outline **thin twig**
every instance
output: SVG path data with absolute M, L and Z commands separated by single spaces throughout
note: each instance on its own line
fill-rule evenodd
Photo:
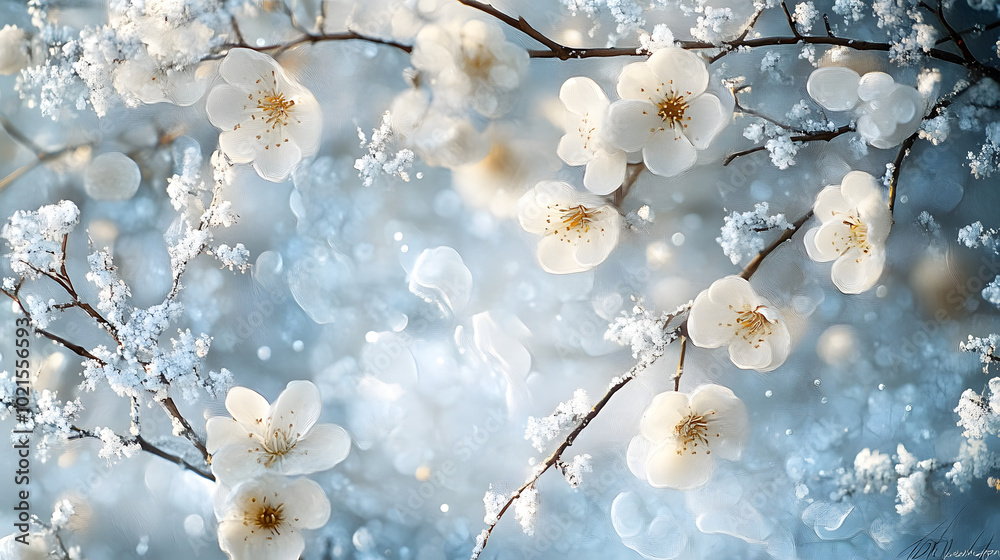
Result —
M 674 383 L 674 391 L 679 391 L 680 380 L 683 373 L 683 369 L 686 352 L 688 337 L 682 334 L 680 337 L 680 352 L 676 372 L 673 377 Z M 686 332 L 686 320 L 683 327 Z
M 890 177 L 888 207 L 891 215 L 893 214 L 897 190 L 897 187 L 903 161 L 910 151 L 914 143 L 918 136 L 918 133 L 914 133 L 903 141 L 892 163 L 893 166 Z
M 942 2 L 939 0 L 936 9 L 922 0 L 919 5 L 934 14 L 946 32 L 951 41 L 955 43 L 965 60 L 971 63 L 976 63 L 977 61 L 975 57 L 966 44 L 964 40 L 948 22 L 944 14 Z
M 663 343 L 649 358 L 639 362 L 624 374 L 614 379 L 603 396 L 579 422 L 560 444 L 541 464 L 537 466 L 529 479 L 513 492 L 498 512 L 495 518 L 480 535 L 470 560 L 476 560 L 485 548 L 493 531 L 504 515 L 524 492 L 533 487 L 541 476 L 552 467 L 560 464 L 563 453 L 571 446 L 586 427 L 593 421 L 614 395 L 662 356 L 666 346 L 680 339 L 681 347 L 678 368 L 673 378 L 675 386 L 675 391 L 679 389 L 680 378 L 683 373 L 683 364 L 687 339 L 686 330 L 687 318 L 680 325 L 672 330 Z M 760 252 L 742 272 L 741 276 L 746 279 L 752 277 L 763 261 L 776 249 L 795 234 L 814 213 L 810 209 L 806 214 L 794 223 L 792 228 L 784 231 L 781 236 Z M 664 318 L 664 329 L 668 328 L 672 320 L 689 311 L 691 306 L 689 304 L 680 307 L 675 311 Z
M 811 208 L 808 212 L 793 223 L 791 228 L 785 229 L 781 235 L 763 250 L 755 256 L 753 260 L 748 264 L 741 273 L 740 277 L 749 280 L 757 270 L 765 258 L 781 245 L 790 239 L 813 215 L 813 211 Z
M 640 175 L 646 168 L 644 162 L 640 162 L 635 164 L 628 164 L 628 171 L 625 179 L 621 186 L 614 193 L 614 203 L 616 207 L 620 208 L 626 196 Z
M 803 37 L 798 30 L 792 15 L 789 10 L 786 3 L 783 0 L 781 3 L 781 7 L 785 16 L 788 25 L 794 36 L 801 39 Z
M 828 142 L 844 134 L 855 131 L 854 125 L 848 125 L 844 125 L 833 131 L 820 131 L 790 136 L 791 141 L 799 143 L 805 143 L 817 141 L 821 141 Z M 727 166 L 737 158 L 761 151 L 765 150 L 766 146 L 755 146 L 755 147 L 732 153 L 723 159 L 723 166 Z
M 142 450 L 156 456 L 178 465 L 206 479 L 214 482 L 216 479 L 212 473 L 191 464 L 181 457 L 168 452 L 151 443 L 141 436 L 127 437 L 118 436 L 126 444 L 138 444 Z M 71 426 L 72 435 L 67 438 L 71 440 L 87 438 L 97 439 L 101 439 L 99 435 L 90 430 L 81 429 L 75 426 Z

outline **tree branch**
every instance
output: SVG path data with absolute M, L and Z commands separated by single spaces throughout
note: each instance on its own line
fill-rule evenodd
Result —
M 191 464 L 181 457 L 170 453 L 158 447 L 147 440 L 141 436 L 129 437 L 117 436 L 127 444 L 138 444 L 142 450 L 156 456 L 178 465 L 206 479 L 214 482 L 216 479 L 212 473 L 197 467 Z M 97 434 L 92 431 L 79 428 L 75 426 L 71 426 L 72 435 L 67 438 L 71 440 L 87 438 L 96 439 L 102 439 Z
M 758 269 L 765 258 L 781 245 L 790 239 L 813 215 L 813 211 L 811 208 L 808 212 L 793 223 L 791 228 L 784 230 L 781 236 L 780 236 L 757 255 L 744 269 L 739 276 L 747 280 L 749 280 Z

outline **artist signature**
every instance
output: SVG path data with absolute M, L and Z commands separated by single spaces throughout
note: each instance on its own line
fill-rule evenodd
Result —
M 995 558 L 1000 559 L 1000 541 L 997 541 L 997 548 L 992 548 L 995 541 L 993 534 L 988 534 L 984 531 L 979 533 L 971 544 L 966 542 L 958 543 L 949 532 L 963 512 L 959 512 L 947 525 L 943 522 L 934 528 L 930 533 L 914 542 L 896 556 L 908 560 L 923 560 L 957 558 L 978 559 Z

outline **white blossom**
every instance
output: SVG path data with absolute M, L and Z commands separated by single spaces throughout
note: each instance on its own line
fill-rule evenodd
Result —
M 467 103 L 480 114 L 492 118 L 500 116 L 507 109 L 510 94 L 519 86 L 527 71 L 529 56 L 525 49 L 507 41 L 499 25 L 481 20 L 469 20 L 463 23 L 432 24 L 424 26 L 415 38 L 411 62 L 428 79 L 433 91 L 447 101 L 463 105 Z
M 0 75 L 10 75 L 18 72 L 30 64 L 29 43 L 24 30 L 9 24 L 0 29 Z
M 656 52 L 646 61 L 629 64 L 623 69 L 618 81 L 617 90 L 621 99 L 611 105 L 608 116 L 609 126 L 608 134 L 612 144 L 628 152 L 642 151 L 644 163 L 655 174 L 668 177 L 676 176 L 692 168 L 697 160 L 698 151 L 707 148 L 714 138 L 731 120 L 732 114 L 715 94 L 706 92 L 710 80 L 706 62 L 698 55 L 679 48 L 666 48 Z
M 748 418 L 745 406 L 727 387 L 711 384 L 699 386 L 689 394 L 673 391 L 657 394 L 644 412 L 640 421 L 640 434 L 631 441 L 628 452 L 630 469 L 639 477 L 655 487 L 688 490 L 701 486 L 709 480 L 715 468 L 717 459 L 735 460 L 739 458 L 749 437 Z
M 873 147 L 884 149 L 896 146 L 918 130 L 926 108 L 923 97 L 914 87 L 896 83 L 891 76 L 883 72 L 868 72 L 862 76 L 850 68 L 838 66 L 826 66 L 813 71 L 807 82 L 807 90 L 812 99 L 829 111 L 852 111 L 856 118 L 857 131 Z
M 616 190 L 624 182 L 627 160 L 625 152 L 611 145 L 606 136 L 606 118 L 610 103 L 605 93 L 597 83 L 587 77 L 575 77 L 566 81 L 561 87 L 559 96 L 566 110 L 565 135 L 561 138 L 557 150 L 559 157 L 569 165 L 585 165 L 584 186 L 590 191 L 599 195 L 606 195 Z
M 687 327 L 691 342 L 699 347 L 712 348 L 728 345 L 730 358 L 737 367 L 765 372 L 773 370 L 783 364 L 789 353 L 791 343 L 788 327 L 781 315 L 767 300 L 756 293 L 747 280 L 737 276 L 728 276 L 714 282 L 710 287 L 699 294 L 692 305 Z
M 804 243 L 810 258 L 818 262 L 835 261 L 830 274 L 834 283 L 843 293 L 854 294 L 863 292 L 875 285 L 881 275 L 886 257 L 885 244 L 892 221 L 887 205 L 881 194 L 875 178 L 866 172 L 852 171 L 845 176 L 840 185 L 827 186 L 818 194 L 814 207 L 815 215 L 823 224 L 806 232 Z
M 216 515 L 219 521 L 218 536 L 220 547 L 233 560 L 297 560 L 304 549 L 305 545 L 302 529 L 317 529 L 325 525 L 331 514 L 330 503 L 320 485 L 306 478 L 291 479 L 274 476 L 261 476 L 236 485 L 216 507 Z M 221 486 L 219 491 L 224 493 L 227 487 Z
M 321 139 L 322 119 L 319 104 L 311 92 L 288 75 L 276 61 L 265 54 L 247 49 L 237 48 L 230 51 L 219 67 L 219 73 L 226 83 L 214 87 L 206 100 L 206 110 L 212 123 L 222 131 L 219 136 L 219 147 L 233 163 L 251 163 L 259 175 L 266 180 L 277 182 L 283 181 L 303 157 L 316 153 Z
M 554 181 L 542 181 L 520 198 L 518 205 L 518 221 L 525 231 L 543 236 L 538 245 L 537 255 L 540 266 L 549 273 L 560 274 L 574 273 L 588 270 L 602 263 L 617 245 L 622 225 L 622 217 L 616 209 L 597 196 L 589 193 L 581 193 L 566 183 Z
M 271 405 L 260 394 L 243 387 L 233 387 L 227 395 L 226 406 L 232 417 L 210 417 L 206 423 L 207 439 L 206 447 L 212 455 L 212 472 L 222 481 L 228 484 L 243 481 L 268 472 L 290 475 L 307 474 L 329 469 L 346 458 L 350 450 L 350 437 L 343 428 L 335 424 L 316 424 L 322 408 L 318 389 L 311 382 L 295 380 L 289 383 L 286 388 Z

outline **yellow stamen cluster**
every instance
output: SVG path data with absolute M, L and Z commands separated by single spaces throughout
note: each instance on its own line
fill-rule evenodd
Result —
M 749 304 L 745 304 L 742 310 L 738 310 L 731 305 L 728 308 L 736 313 L 735 323 L 726 323 L 725 326 L 731 328 L 735 327 L 735 335 L 742 338 L 746 341 L 752 343 L 756 349 L 764 339 L 772 334 L 772 323 L 766 316 L 763 311 L 768 307 L 761 305 L 751 309 Z M 724 325 L 720 321 L 719 326 Z
M 262 118 L 265 124 L 269 126 L 270 132 L 277 131 L 284 134 L 284 127 L 291 122 L 295 101 L 286 98 L 284 93 L 278 90 L 276 73 L 271 70 L 270 86 L 262 85 L 266 80 L 263 76 L 255 82 L 258 87 L 256 94 L 248 94 L 248 99 L 255 104 L 255 108 L 263 113 Z M 282 142 L 289 142 L 289 138 L 278 137 L 282 140 L 275 143 L 275 147 L 280 148 Z M 257 113 L 251 113 L 251 120 L 257 121 Z M 257 134 L 257 140 L 262 140 L 262 135 Z M 269 143 L 265 145 L 265 149 L 271 148 Z M 241 125 L 237 124 L 234 129 L 239 129 Z M 245 104 L 244 109 L 249 108 Z
M 267 503 L 266 497 L 261 499 L 259 503 L 255 496 L 251 501 L 253 505 L 250 511 L 247 512 L 244 519 L 244 526 L 253 526 L 259 529 L 271 532 L 276 535 L 280 535 L 279 529 L 282 525 L 284 521 L 283 503 L 274 506 Z
M 571 242 L 572 234 L 576 233 L 576 239 L 582 239 L 584 234 L 589 233 L 592 223 L 596 221 L 597 211 L 581 204 L 568 208 L 564 208 L 558 206 L 548 206 L 547 233 L 555 235 L 561 235 L 564 241 Z M 554 229 L 548 230 L 553 225 Z M 604 231 L 603 226 L 600 231 Z M 590 242 L 589 238 L 585 241 Z
M 707 415 L 697 414 L 693 412 L 689 412 L 674 428 L 678 444 L 676 451 L 678 455 L 688 452 L 692 454 L 697 454 L 696 448 L 700 445 L 704 446 L 706 450 L 706 454 L 710 454 L 709 444 L 708 419 Z M 708 412 L 708 415 L 715 415 L 715 410 Z M 721 435 L 715 432 L 714 437 L 718 438 Z
M 663 121 L 676 131 L 687 126 L 683 121 L 690 120 L 690 117 L 685 118 L 685 113 L 689 106 L 684 96 L 676 93 L 672 90 L 666 94 L 663 100 L 657 103 L 658 110 L 657 114 Z

